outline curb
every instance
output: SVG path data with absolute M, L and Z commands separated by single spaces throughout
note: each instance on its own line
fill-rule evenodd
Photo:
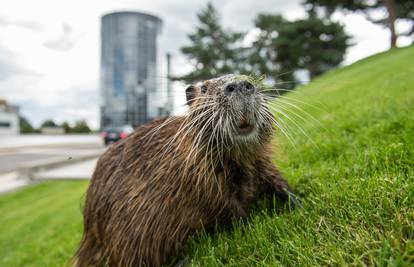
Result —
M 95 158 L 102 154 L 102 151 L 98 152 L 82 155 L 78 156 L 74 158 L 61 157 L 52 159 L 42 160 L 31 162 L 24 164 L 17 169 L 19 179 L 27 179 L 31 181 L 35 181 L 35 172 L 43 171 L 76 163 Z
M 54 148 L 60 148 L 65 147 L 65 148 L 69 146 L 73 148 L 79 148 L 77 147 L 90 149 L 93 148 L 102 148 L 103 144 L 102 143 L 80 142 L 73 142 L 71 143 L 66 143 L 46 144 L 20 146 L 0 147 L 0 153 L 6 153 L 13 152 L 17 150 L 26 149 L 47 148 L 45 149 Z

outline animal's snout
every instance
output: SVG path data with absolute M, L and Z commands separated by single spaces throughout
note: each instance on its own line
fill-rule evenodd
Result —
M 229 96 L 235 93 L 239 93 L 250 94 L 255 92 L 255 86 L 251 83 L 247 81 L 235 81 L 237 82 L 233 82 L 225 86 L 224 90 L 224 94 L 227 96 Z

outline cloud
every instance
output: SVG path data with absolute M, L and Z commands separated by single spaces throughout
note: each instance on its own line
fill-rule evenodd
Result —
M 6 18 L 2 16 L 0 16 L 0 26 L 11 26 L 20 27 L 33 31 L 40 31 L 44 30 L 45 27 L 41 24 L 35 21 L 31 20 L 27 20 L 15 21 L 9 20 Z
M 29 111 L 31 112 L 31 120 L 37 127 L 46 119 L 52 118 L 56 123 L 61 123 L 65 121 L 73 122 L 84 119 L 88 122 L 88 124 L 94 128 L 98 127 L 96 118 L 98 117 L 98 108 L 96 104 L 99 96 L 97 88 L 85 85 L 84 86 L 72 87 L 62 92 L 51 92 L 45 97 L 34 96 L 31 100 L 27 99 L 22 102 L 22 112 Z
M 20 68 L 11 60 L 9 59 L 13 57 L 13 53 L 4 48 L 0 47 L 0 82 L 3 80 L 8 78 L 21 72 Z
M 0 92 L 4 92 L 8 96 L 8 100 L 14 104 L 18 102 L 22 115 L 28 117 L 35 126 L 39 126 L 45 119 L 51 118 L 60 124 L 64 121 L 74 122 L 85 118 L 90 126 L 97 128 L 98 106 L 99 90 L 93 85 L 89 85 L 85 84 L 66 88 L 62 90 L 51 88 L 43 89 L 41 79 L 34 77 L 30 78 L 26 76 L 17 76 L 0 82 Z
M 65 52 L 70 50 L 74 47 L 77 37 L 72 35 L 72 30 L 71 26 L 63 22 L 62 27 L 62 32 L 59 37 L 45 41 L 44 46 L 50 49 L 58 51 L 63 51 Z
M 28 76 L 32 77 L 40 75 L 39 74 L 30 70 L 26 69 L 25 67 L 20 65 L 14 60 L 13 60 L 16 56 L 16 54 L 5 48 L 1 46 L 0 47 L 0 82 L 13 78 L 17 76 Z M 4 93 L 6 91 L 4 90 L 0 90 L 0 93 Z

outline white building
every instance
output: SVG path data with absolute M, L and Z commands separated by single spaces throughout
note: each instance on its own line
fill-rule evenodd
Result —
M 19 121 L 19 117 L 18 108 L 14 106 L 10 106 L 5 100 L 0 98 L 0 135 L 15 135 L 19 134 L 20 130 Z

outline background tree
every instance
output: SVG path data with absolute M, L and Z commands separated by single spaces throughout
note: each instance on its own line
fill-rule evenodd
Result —
M 350 37 L 345 33 L 342 25 L 332 22 L 327 19 L 321 19 L 316 16 L 314 12 L 310 12 L 308 18 L 298 20 L 290 22 L 279 15 L 270 15 L 260 14 L 257 18 L 255 22 L 256 27 L 260 30 L 259 36 L 253 45 L 250 60 L 254 73 L 274 77 L 280 88 L 281 82 L 287 82 L 284 87 L 292 87 L 290 86 L 285 86 L 294 81 L 294 70 L 304 69 L 308 70 L 311 78 L 321 74 L 331 68 L 336 66 L 342 62 L 346 50 L 349 45 L 348 41 Z
M 339 10 L 354 12 L 358 11 L 362 12 L 366 15 L 367 19 L 375 23 L 386 26 L 390 31 L 390 48 L 396 47 L 398 35 L 395 28 L 395 24 L 398 19 L 405 20 L 411 22 L 411 28 L 407 32 L 402 34 L 409 35 L 414 35 L 414 0 L 304 0 L 304 5 L 311 9 L 314 9 L 321 6 L 326 12 L 326 16 L 330 16 L 334 11 Z M 383 18 L 378 19 L 373 16 L 373 11 L 377 11 L 385 8 L 387 15 Z
M 70 131 L 70 132 L 75 133 L 90 133 L 91 131 L 86 121 L 84 120 L 78 120 L 80 121 L 76 121 L 74 126 Z
M 21 116 L 20 119 L 20 133 L 34 133 L 38 132 L 36 130 L 31 124 L 25 117 Z
M 223 29 L 220 24 L 219 15 L 211 3 L 208 3 L 206 8 L 201 11 L 198 15 L 199 25 L 194 32 L 188 36 L 192 44 L 181 48 L 182 53 L 186 55 L 194 65 L 194 70 L 186 75 L 179 77 L 175 77 L 176 80 L 182 80 L 189 83 L 196 81 L 203 80 L 218 76 L 223 74 L 234 73 L 240 73 L 244 63 L 241 57 L 243 49 L 240 44 L 243 38 L 243 33 L 234 33 Z
M 48 119 L 46 120 L 41 124 L 40 128 L 47 127 L 56 127 L 58 126 L 52 119 Z
M 65 121 L 65 122 L 62 123 L 60 127 L 62 127 L 64 129 L 65 133 L 71 133 L 71 129 L 72 130 L 69 123 Z

